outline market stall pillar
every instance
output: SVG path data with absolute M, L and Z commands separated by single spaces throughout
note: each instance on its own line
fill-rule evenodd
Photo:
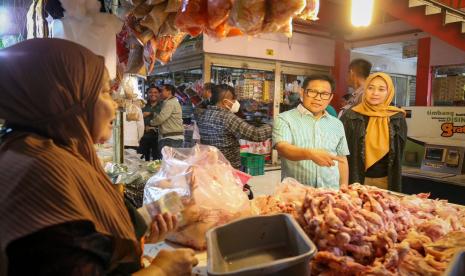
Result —
M 211 67 L 212 65 L 211 58 L 209 55 L 205 55 L 203 65 L 203 77 L 204 83 L 208 83 L 212 81 L 211 78 Z
M 282 76 L 281 67 L 281 62 L 277 61 L 275 64 L 274 74 L 275 72 L 274 81 L 274 86 L 275 84 L 274 90 L 275 92 L 273 96 L 273 119 L 275 120 L 279 114 L 279 110 L 282 97 L 281 89 L 282 91 L 281 82 L 281 74 Z M 272 152 L 271 159 L 272 157 L 272 164 L 274 165 L 278 164 L 278 153 L 277 151 L 273 149 Z
M 342 106 L 342 97 L 348 92 L 347 85 L 347 74 L 349 69 L 350 59 L 350 51 L 345 48 L 344 40 L 337 40 L 335 45 L 334 66 L 332 70 L 332 73 L 336 82 L 336 87 L 335 96 L 331 103 L 336 110 L 340 110 Z
M 431 68 L 430 64 L 431 48 L 431 38 L 422 38 L 418 40 L 418 53 L 416 87 L 416 93 L 415 102 L 417 106 L 431 106 Z

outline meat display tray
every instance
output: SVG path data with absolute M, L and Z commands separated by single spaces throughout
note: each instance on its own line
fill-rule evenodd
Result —
M 226 225 L 215 228 L 207 232 L 207 274 L 213 276 L 226 275 L 233 276 L 286 275 L 301 276 L 310 274 L 309 262 L 316 253 L 316 247 L 292 217 L 286 214 L 277 214 L 279 215 L 250 217 L 232 222 Z

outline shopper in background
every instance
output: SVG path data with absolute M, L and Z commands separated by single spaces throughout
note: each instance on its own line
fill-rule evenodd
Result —
M 183 124 L 186 125 L 191 125 L 192 123 L 192 119 L 194 115 L 194 108 L 195 104 L 199 104 L 201 102 L 201 98 L 200 97 L 192 88 L 188 87 L 184 88 L 184 92 L 188 97 L 186 101 L 186 102 L 181 104 L 182 112 Z M 180 91 L 180 87 L 178 87 L 178 91 Z
M 334 80 L 329 75 L 311 75 L 303 83 L 301 104 L 292 110 L 279 114 L 274 124 L 272 141 L 282 160 L 282 178 L 291 177 L 304 184 L 312 186 L 338 189 L 340 185 L 346 185 L 348 181 L 348 166 L 346 157 L 349 153 L 343 125 L 336 117 L 332 116 L 325 110 L 333 97 L 335 86 Z
M 352 183 L 358 182 L 363 184 L 376 186 L 383 189 L 387 189 L 399 192 L 401 191 L 401 164 L 402 156 L 406 140 L 407 128 L 405 117 L 405 111 L 396 107 L 390 105 L 395 95 L 394 87 L 391 77 L 384 73 L 374 73 L 369 76 L 366 83 L 365 90 L 361 103 L 345 113 L 341 118 L 345 128 L 350 151 L 350 154 L 348 158 L 350 171 L 349 182 Z
M 160 253 L 148 268 L 141 269 L 141 240 L 147 228 L 140 216 L 114 187 L 101 166 L 94 148 L 94 143 L 102 143 L 110 138 L 116 105 L 111 96 L 108 73 L 103 59 L 82 46 L 66 40 L 48 39 L 31 39 L 0 51 L 0 117 L 6 120 L 8 131 L 2 135 L 0 148 L 0 253 L 0 270 L 8 269 L 9 275 L 190 275 L 192 266 L 197 263 L 192 250 L 186 249 Z M 175 227 L 174 216 L 165 216 L 156 219 L 151 228 L 156 240 Z M 40 74 L 36 73 L 38 69 L 30 64 L 40 64 Z M 7 258 L 1 258 L 4 253 Z
M 155 160 L 161 159 L 158 148 L 158 130 L 154 127 L 150 125 L 150 121 L 155 115 L 160 113 L 162 105 L 162 102 L 160 94 L 160 89 L 154 86 L 147 89 L 147 103 L 143 109 L 143 113 L 145 129 L 144 134 L 140 142 L 140 151 L 145 159 L 146 161 Z
M 184 130 L 182 116 L 182 109 L 180 104 L 178 100 L 175 96 L 176 92 L 176 88 L 172 85 L 166 84 L 162 86 L 161 97 L 163 100 L 163 104 L 160 113 L 155 115 L 151 121 L 149 125 L 155 126 L 159 128 L 159 151 L 160 155 L 164 146 L 168 146 L 176 148 L 179 148 L 183 146 L 184 134 Z
M 200 103 L 201 104 L 196 105 L 195 108 L 199 108 L 206 109 L 210 102 L 212 95 L 212 90 L 215 85 L 216 84 L 210 83 L 205 83 L 203 89 L 203 90 L 200 95 L 200 96 L 202 100 Z
M 201 94 L 202 101 L 197 105 L 193 107 L 195 107 L 194 112 L 194 120 L 198 120 L 198 118 L 202 112 L 203 113 L 207 108 L 207 106 L 211 104 L 211 102 L 212 92 L 216 85 L 212 83 L 207 83 L 205 84 L 204 85 L 204 89 Z
M 349 88 L 353 89 L 354 91 L 343 107 L 338 116 L 341 117 L 345 111 L 349 110 L 352 107 L 361 103 L 362 97 L 365 87 L 365 82 L 371 71 L 372 65 L 369 61 L 362 59 L 354 59 L 349 65 L 348 80 L 348 84 Z
M 203 113 L 199 117 L 197 122 L 202 144 L 214 146 L 219 149 L 234 168 L 241 169 L 240 149 L 239 139 L 243 139 L 258 142 L 264 141 L 270 138 L 272 131 L 271 126 L 267 125 L 256 127 L 249 124 L 244 120 L 235 115 L 239 110 L 240 106 L 233 87 L 224 84 L 213 87 L 212 92 L 211 103 Z
M 204 85 L 204 89 L 202 93 L 201 94 L 202 100 L 199 105 L 194 106 L 194 115 L 193 134 L 192 138 L 193 142 L 197 143 L 199 142 L 201 137 L 200 136 L 199 130 L 197 122 L 199 120 L 200 116 L 207 108 L 211 103 L 212 91 L 216 85 L 212 83 L 207 83 L 205 84 Z
M 338 117 L 337 111 L 336 111 L 334 107 L 330 105 L 328 105 L 325 110 L 332 116 L 334 117 Z

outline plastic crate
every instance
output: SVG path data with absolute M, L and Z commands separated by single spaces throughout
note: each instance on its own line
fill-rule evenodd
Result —
M 241 164 L 243 169 L 242 170 L 247 173 L 253 176 L 262 175 L 264 174 L 265 156 L 263 155 L 248 153 L 241 153 Z
M 264 275 L 271 276 L 305 276 L 310 275 L 310 261 L 317 251 L 316 247 L 295 220 L 289 214 L 277 214 L 279 215 L 249 217 L 209 230 L 206 235 L 207 243 L 207 275 L 212 276 L 260 276 Z M 237 237 L 240 232 L 240 238 Z

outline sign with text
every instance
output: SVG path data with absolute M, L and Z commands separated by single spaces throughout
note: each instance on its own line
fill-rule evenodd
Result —
M 407 112 L 408 136 L 413 137 L 438 138 L 463 140 L 465 142 L 465 107 L 403 107 Z

